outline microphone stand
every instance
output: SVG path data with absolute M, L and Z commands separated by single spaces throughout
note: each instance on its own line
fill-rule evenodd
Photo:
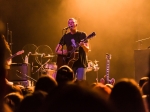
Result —
M 9 35 L 9 27 L 7 22 L 6 29 L 6 39 L 8 43 Z
M 97 62 L 99 62 L 95 60 L 94 63 L 96 64 L 93 65 L 94 69 L 94 70 L 96 73 L 96 81 L 98 84 L 98 72 L 99 68 Z
M 36 82 L 38 81 L 32 78 L 33 77 L 28 76 L 25 74 L 24 73 L 25 76 L 35 82 Z
M 65 62 L 63 50 L 64 48 L 64 36 L 66 35 L 67 31 L 68 28 L 64 29 L 63 29 L 62 32 L 63 35 L 62 38 L 61 42 L 60 42 L 62 46 L 62 54 L 61 54 L 63 58 L 62 59 L 62 63 L 64 66 Z M 56 52 L 57 52 L 60 46 L 60 43 L 59 46 L 57 48 Z M 63 32 L 65 30 L 64 34 Z
M 33 78 L 25 74 L 24 74 L 18 70 L 15 71 L 23 75 L 24 75 L 31 80 L 35 82 L 36 82 L 38 81 Z M 21 77 L 16 74 L 20 79 Z
M 12 44 L 13 46 L 12 39 L 12 31 L 9 31 L 9 40 L 10 42 L 9 43 L 11 51 L 12 51 Z
M 6 39 L 10 47 L 11 53 L 12 51 L 12 44 L 13 46 L 12 39 L 12 31 L 9 30 L 9 26 L 7 22 L 6 29 Z
M 62 51 L 63 61 L 62 59 L 63 65 L 65 64 L 64 53 L 63 55 L 64 43 L 64 36 L 66 35 L 67 31 L 67 29 L 65 29 L 65 31 L 63 35 L 63 40 Z

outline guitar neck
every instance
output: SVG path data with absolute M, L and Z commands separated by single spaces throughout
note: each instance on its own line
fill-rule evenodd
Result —
M 13 55 L 6 59 L 9 60 L 15 57 L 16 56 L 18 55 L 16 54 Z
M 106 80 L 108 84 L 109 82 L 109 77 L 110 65 L 110 60 L 108 58 L 106 61 Z
M 85 38 L 80 41 L 85 42 L 89 39 L 95 36 L 96 35 L 95 32 L 93 32 Z M 75 52 L 80 46 L 78 43 L 77 46 L 73 48 L 73 50 L 69 52 L 71 53 Z

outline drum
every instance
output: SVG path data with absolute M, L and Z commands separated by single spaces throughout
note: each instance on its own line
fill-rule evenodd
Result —
M 47 72 L 46 76 L 47 75 L 53 77 L 55 80 L 56 78 L 56 72 L 57 71 L 48 69 Z
M 89 72 L 93 70 L 94 64 L 90 59 L 88 62 L 87 72 Z
M 44 68 L 47 69 L 53 70 L 57 70 L 57 67 L 56 62 L 52 62 L 45 64 Z
M 98 71 L 99 69 L 99 67 L 97 63 L 98 61 L 91 62 L 93 61 L 89 60 L 88 63 L 87 72 L 94 70 L 94 71 Z
M 41 76 L 47 75 L 53 77 L 55 80 L 56 78 L 56 70 L 46 69 L 44 69 L 43 71 L 42 69 Z
M 53 77 L 55 80 L 56 76 L 56 72 L 57 68 L 56 62 L 50 62 L 44 65 L 44 71 L 42 73 L 43 75 L 47 75 Z

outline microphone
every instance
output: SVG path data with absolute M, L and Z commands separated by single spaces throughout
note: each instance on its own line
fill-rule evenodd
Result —
M 70 26 L 63 28 L 63 30 L 66 30 L 70 28 Z

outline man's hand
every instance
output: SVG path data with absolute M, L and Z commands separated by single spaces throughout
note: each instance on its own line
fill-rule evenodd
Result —
M 85 46 L 85 43 L 84 42 L 80 42 L 79 44 L 81 47 Z
M 79 45 L 83 48 L 86 53 L 89 52 L 89 44 L 88 43 L 80 42 Z
M 7 65 L 11 65 L 12 64 L 12 60 L 10 59 L 6 61 L 7 63 Z

